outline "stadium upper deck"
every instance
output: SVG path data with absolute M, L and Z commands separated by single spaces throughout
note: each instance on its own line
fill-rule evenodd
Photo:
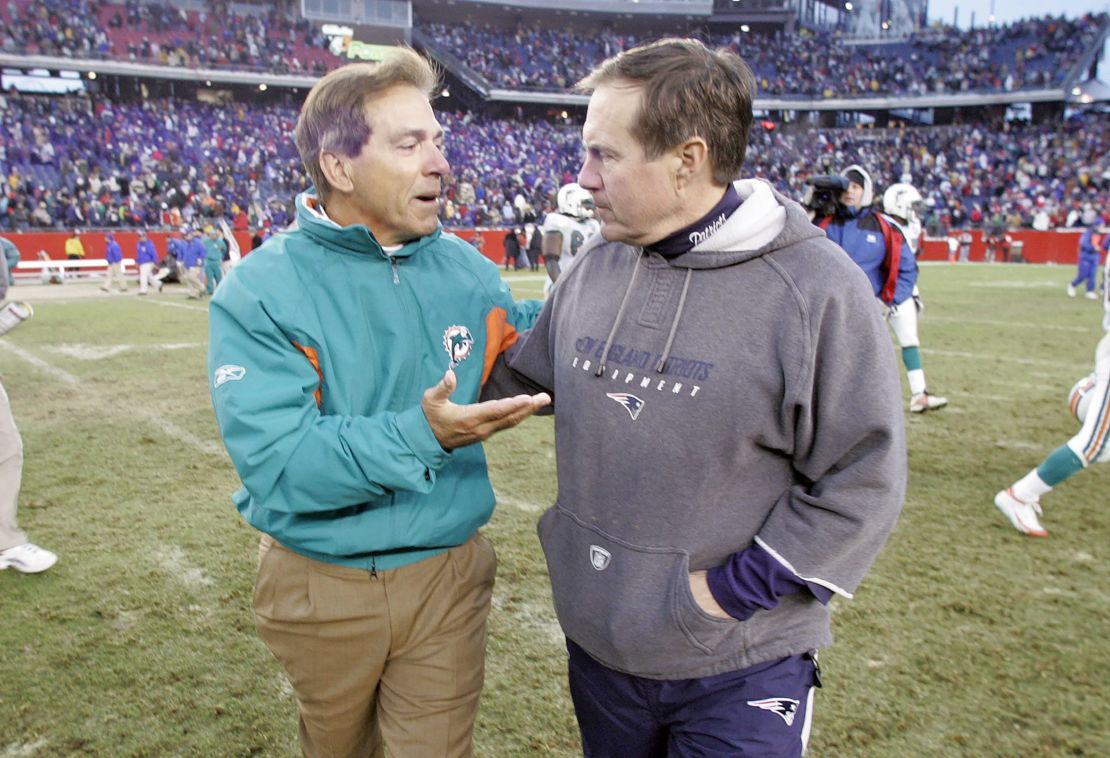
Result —
M 1001 217 L 1012 225 L 1064 225 L 1092 208 L 1110 208 L 1109 128 L 1106 119 L 1063 125 L 1066 84 L 1089 68 L 1110 25 L 1105 14 L 1074 19 L 1039 19 L 965 33 L 946 28 L 893 44 L 851 44 L 832 34 L 811 32 L 743 33 L 717 24 L 615 20 L 538 28 L 513 6 L 524 21 L 506 26 L 504 9 L 486 14 L 481 3 L 460 3 L 456 12 L 490 19 L 488 24 L 440 24 L 422 15 L 416 35 L 447 64 L 453 96 L 437 100 L 455 173 L 444 196 L 443 219 L 456 226 L 518 223 L 549 208 L 555 188 L 573 179 L 579 163 L 578 110 L 564 107 L 565 89 L 600 59 L 641 41 L 685 30 L 737 48 L 750 62 L 766 95 L 810 99 L 767 114 L 772 130 L 754 132 L 745 174 L 765 177 L 796 198 L 808 173 L 861 161 L 885 184 L 908 176 L 931 201 L 936 226 L 982 223 Z M 260 94 L 257 82 L 311 84 L 316 73 L 341 63 L 318 25 L 267 6 L 246 7 L 209 1 L 203 10 L 137 2 L 101 4 L 92 0 L 11 0 L 1 7 L 0 59 L 29 68 L 45 59 L 92 72 L 113 54 L 129 61 L 128 73 L 103 76 L 82 96 L 0 98 L 0 228 L 179 224 L 222 215 L 250 226 L 287 219 L 291 197 L 307 185 L 289 137 L 302 94 L 290 89 Z M 951 127 L 916 130 L 819 130 L 799 114 L 820 108 L 871 111 L 880 126 L 928 96 L 938 98 L 936 121 Z M 1052 103 L 1032 108 L 1034 124 L 1005 126 L 1003 98 L 1036 102 L 1039 93 Z M 227 76 L 209 89 L 204 77 L 221 66 Z M 167 86 L 169 71 L 193 81 Z M 525 87 L 557 87 L 561 92 L 530 92 Z

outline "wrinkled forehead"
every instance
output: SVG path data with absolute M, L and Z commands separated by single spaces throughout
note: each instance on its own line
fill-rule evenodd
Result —
M 409 136 L 415 136 L 422 139 L 441 139 L 444 133 L 426 96 L 417 88 L 405 85 L 390 88 L 375 96 L 368 98 L 364 106 L 367 122 L 371 130 L 371 139 L 377 134 L 388 140 L 393 141 Z
M 583 139 L 589 147 L 592 141 L 621 142 L 635 139 L 632 134 L 633 126 L 641 111 L 643 96 L 642 86 L 623 80 L 615 80 L 598 85 L 591 96 L 583 129 Z

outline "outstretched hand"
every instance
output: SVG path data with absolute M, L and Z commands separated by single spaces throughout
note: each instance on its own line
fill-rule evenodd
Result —
M 485 440 L 497 432 L 514 426 L 552 402 L 547 392 L 531 395 L 523 394 L 512 397 L 465 405 L 459 405 L 451 402 L 450 397 L 458 384 L 454 371 L 449 369 L 438 383 L 424 392 L 421 405 L 432 432 L 445 450 L 449 450 Z

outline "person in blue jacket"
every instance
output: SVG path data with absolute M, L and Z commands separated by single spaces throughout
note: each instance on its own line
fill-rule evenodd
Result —
M 184 270 L 184 282 L 188 290 L 187 299 L 199 299 L 205 295 L 205 289 L 201 281 L 202 271 L 206 261 L 207 251 L 199 229 L 189 228 L 186 233 L 183 264 Z
M 139 229 L 139 236 L 136 246 L 136 261 L 139 267 L 139 295 L 146 295 L 150 284 L 156 281 L 153 274 L 157 261 L 157 253 L 154 243 L 149 238 L 145 229 Z
M 435 756 L 471 756 L 473 727 L 484 675 L 485 634 L 496 564 L 492 546 L 479 532 L 495 505 L 481 442 L 497 431 L 517 424 L 551 401 L 543 392 L 476 402 L 494 362 L 536 318 L 539 302 L 515 303 L 495 264 L 438 225 L 438 201 L 450 168 L 443 151 L 444 134 L 429 104 L 438 79 L 428 63 L 411 50 L 400 50 L 377 67 L 351 63 L 320 79 L 306 98 L 295 131 L 296 144 L 315 189 L 297 197 L 297 227 L 268 240 L 229 272 L 210 303 L 209 382 L 219 430 L 243 485 L 233 499 L 244 519 L 262 533 L 254 606 L 259 635 L 285 667 L 300 709 L 300 745 L 307 756 Z
M 107 263 L 107 273 L 101 290 L 108 292 L 118 284 L 121 292 L 127 292 L 127 284 L 122 271 L 122 250 L 112 233 L 107 233 L 106 240 L 105 259 Z
M 1100 262 L 1101 254 L 1110 249 L 1110 235 L 1107 234 L 1108 230 L 1100 221 L 1086 228 L 1080 239 L 1078 255 L 1078 270 L 1077 275 L 1067 286 L 1067 295 L 1075 298 L 1078 284 L 1086 282 L 1086 298 L 1091 299 L 1098 299 L 1099 295 L 1096 290 L 1096 277 Z
M 886 316 L 900 345 L 911 396 L 908 410 L 917 413 L 944 408 L 948 399 L 928 393 L 921 355 L 917 323 L 922 301 L 913 293 L 919 276 L 915 256 L 895 223 L 872 207 L 874 191 L 871 176 L 860 165 L 851 165 L 841 172 L 850 184 L 840 197 L 840 209 L 836 215 L 814 218 L 814 223 L 825 230 L 829 239 L 840 245 L 868 276 L 874 292 L 886 311 Z

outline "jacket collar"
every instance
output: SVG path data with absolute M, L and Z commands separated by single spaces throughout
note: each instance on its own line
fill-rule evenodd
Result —
M 327 217 L 321 210 L 315 190 L 307 190 L 296 197 L 297 225 L 306 234 L 325 247 L 362 255 L 370 255 L 385 259 L 410 256 L 425 246 L 439 238 L 442 233 L 442 226 L 437 222 L 437 229 L 430 234 L 407 242 L 398 250 L 387 254 L 366 225 L 358 224 L 342 227 Z

